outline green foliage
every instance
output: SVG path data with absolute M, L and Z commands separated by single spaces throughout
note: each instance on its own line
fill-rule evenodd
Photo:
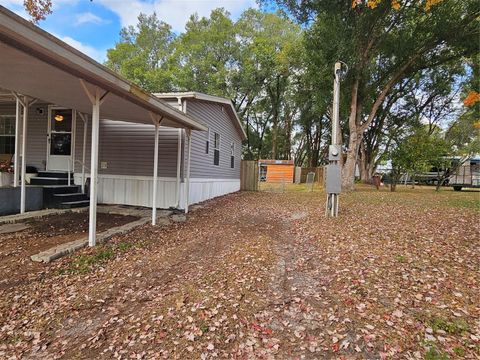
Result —
M 453 350 L 456 355 L 459 356 L 463 357 L 465 354 L 465 349 L 461 347 L 455 347 Z
M 467 323 L 461 319 L 455 319 L 451 321 L 447 319 L 440 317 L 434 317 L 429 321 L 430 325 L 434 331 L 442 330 L 450 334 L 460 334 L 465 331 L 468 331 L 469 328 Z
M 436 349 L 434 346 L 431 346 L 425 355 L 424 358 L 426 360 L 449 360 L 450 358 L 447 353 L 441 351 Z
M 114 250 L 111 247 L 103 246 L 98 248 L 97 248 L 93 254 L 78 255 L 64 268 L 60 269 L 60 274 L 64 273 L 79 274 L 85 274 L 91 272 L 95 267 L 100 265 L 111 259 L 115 256 Z
M 401 175 L 407 173 L 413 175 L 422 172 L 426 172 L 432 167 L 443 167 L 445 162 L 445 157 L 448 153 L 448 147 L 442 136 L 441 132 L 437 129 L 429 133 L 427 126 L 418 126 L 408 135 L 399 139 L 396 145 L 389 154 L 392 162 L 392 178 L 396 183 Z
M 131 26 L 122 29 L 120 35 L 120 40 L 113 49 L 107 50 L 107 58 L 106 65 L 128 79 L 145 89 L 152 92 L 157 91 L 167 91 L 172 90 L 172 66 L 170 57 L 173 49 L 175 37 L 171 30 L 171 26 L 159 20 L 156 14 L 154 13 L 149 16 L 141 13 L 138 18 L 138 23 L 135 27 Z

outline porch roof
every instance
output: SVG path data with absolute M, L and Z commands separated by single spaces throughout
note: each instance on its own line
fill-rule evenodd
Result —
M 82 85 L 82 80 L 91 93 L 97 87 L 109 92 L 101 106 L 100 117 L 138 123 L 152 124 L 151 114 L 163 117 L 162 126 L 193 129 L 206 131 L 207 127 L 180 111 L 171 107 L 163 101 L 141 89 L 79 51 L 8 10 L 0 5 L 0 88 L 9 89 L 25 95 L 58 105 L 68 107 L 87 114 L 92 113 L 92 105 Z

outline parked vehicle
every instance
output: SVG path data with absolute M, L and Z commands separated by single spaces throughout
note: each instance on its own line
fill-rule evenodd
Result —
M 461 191 L 462 188 L 480 188 L 480 155 L 469 159 L 462 164 L 449 178 L 449 185 L 452 186 L 455 191 Z

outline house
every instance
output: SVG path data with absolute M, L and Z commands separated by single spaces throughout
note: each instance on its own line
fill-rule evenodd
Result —
M 273 183 L 293 183 L 294 179 L 294 160 L 259 160 L 260 176 L 260 181 L 263 181 Z
M 0 204 L 13 203 L 21 213 L 36 207 L 39 193 L 43 194 L 43 205 L 89 206 L 89 245 L 96 245 L 96 202 L 145 206 L 152 207 L 152 224 L 156 224 L 156 209 L 174 206 L 188 211 L 188 205 L 240 189 L 240 169 L 241 141 L 246 137 L 230 100 L 197 93 L 149 94 L 65 43 L 1 6 L 0 7 L 0 152 L 9 155 L 13 152 L 14 168 L 13 187 L 0 188 Z M 40 173 L 30 179 L 31 186 L 27 186 L 27 168 L 35 167 Z M 85 183 L 89 190 L 87 199 Z
M 192 131 L 192 135 L 189 205 L 240 190 L 240 165 L 242 141 L 246 136 L 230 100 L 198 93 L 156 94 L 176 109 L 180 103 L 181 110 L 208 127 L 208 131 Z M 100 119 L 99 128 L 99 144 L 98 203 L 143 206 L 151 206 L 154 134 L 151 125 Z M 59 185 L 68 182 L 68 171 L 72 172 L 71 184 L 82 185 L 90 176 L 88 170 L 82 176 L 82 164 L 90 162 L 91 128 L 74 110 L 38 101 L 29 109 L 27 143 L 27 167 L 39 170 L 40 177 L 29 179 L 32 184 L 42 185 L 50 179 L 50 185 Z M 188 147 L 183 130 L 160 126 L 159 133 L 158 172 L 158 208 L 176 208 L 185 209 L 185 178 Z M 16 102 L 14 97 L 4 90 L 0 102 L 0 156 L 7 158 L 15 153 L 15 136 Z M 88 200 L 79 201 L 78 194 L 64 197 L 76 202 L 70 206 L 88 206 Z M 45 206 L 55 206 L 59 204 L 46 202 Z M 44 175 L 53 175 L 47 180 Z

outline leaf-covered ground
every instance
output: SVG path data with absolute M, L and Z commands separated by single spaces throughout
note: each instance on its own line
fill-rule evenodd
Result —
M 48 358 L 197 359 L 223 358 L 246 359 L 355 359 L 404 358 L 417 359 L 479 358 L 480 354 L 480 229 L 478 223 L 480 193 L 444 191 L 437 194 L 431 189 L 400 189 L 396 194 L 364 188 L 341 197 L 341 213 L 338 219 L 324 219 L 325 194 L 321 191 L 307 192 L 289 187 L 287 192 L 238 193 L 211 201 L 190 214 L 187 221 L 158 229 L 146 225 L 94 249 L 88 249 L 44 267 L 30 281 L 8 289 L 0 289 L 0 358 Z

